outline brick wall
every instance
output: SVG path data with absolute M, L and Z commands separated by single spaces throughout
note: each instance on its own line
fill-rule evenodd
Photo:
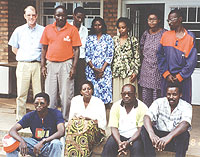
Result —
M 0 62 L 4 62 L 7 63 L 8 61 L 8 48 L 7 44 L 8 40 L 8 1 L 4 0 L 1 0 L 0 3 Z
M 16 27 L 25 23 L 25 20 L 23 16 L 24 12 L 24 8 L 29 5 L 34 5 L 35 7 L 35 1 L 37 0 L 0 0 L 0 62 L 4 62 L 6 63 L 14 61 L 16 61 L 15 59 L 15 55 L 12 53 L 11 48 L 12 47 L 8 46 L 8 41 L 12 33 Z
M 105 23 L 106 21 L 107 29 L 107 33 L 111 35 L 112 36 L 116 35 L 117 33 L 117 29 L 115 25 L 116 25 L 117 18 L 118 2 L 117 0 L 104 0 L 104 12 L 103 12 Z

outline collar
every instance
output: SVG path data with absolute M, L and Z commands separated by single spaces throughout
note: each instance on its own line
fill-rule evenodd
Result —
M 138 100 L 136 98 L 136 101 L 133 107 L 136 108 L 138 107 Z M 123 108 L 124 107 L 124 103 L 122 99 L 120 104 Z
M 60 29 L 60 32 L 61 30 L 67 29 L 68 26 L 68 22 L 66 21 L 66 23 L 65 26 Z M 56 28 L 56 22 L 53 23 L 53 27 Z M 56 30 L 57 30 L 57 29 Z
M 35 30 L 38 26 L 37 22 L 35 26 L 36 27 L 31 28 L 28 24 L 26 24 L 27 28 L 31 30 Z

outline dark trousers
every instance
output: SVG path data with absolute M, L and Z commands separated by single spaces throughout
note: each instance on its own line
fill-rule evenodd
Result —
M 181 134 L 175 137 L 166 145 L 165 150 L 167 151 L 176 152 L 176 157 L 185 157 L 187 149 L 188 149 L 189 141 L 189 139 L 190 135 L 188 131 L 186 131 Z M 143 126 L 141 131 L 141 135 L 142 141 L 144 145 L 144 151 L 145 157 L 154 157 L 156 156 L 155 149 L 152 144 L 151 139 L 150 141 L 149 135 L 144 126 Z M 169 134 L 171 132 L 160 131 L 153 127 L 155 134 L 159 137 L 163 137 Z
M 115 140 L 112 135 L 108 138 L 108 139 L 105 145 L 104 146 L 102 154 L 102 157 L 116 157 L 118 154 L 118 145 L 116 141 Z M 143 147 L 141 139 L 140 138 L 134 142 L 133 141 L 133 145 L 128 148 L 130 152 L 130 156 L 133 157 L 141 157 L 145 156 L 143 154 Z M 120 136 L 121 141 L 125 141 L 128 140 L 128 139 L 122 136 Z
M 80 94 L 81 87 L 82 83 L 86 81 L 86 77 L 85 73 L 86 63 L 84 58 L 79 58 L 78 63 L 77 61 L 76 73 L 74 87 L 74 94 L 75 96 Z

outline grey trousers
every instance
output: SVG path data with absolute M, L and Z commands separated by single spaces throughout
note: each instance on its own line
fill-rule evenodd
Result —
M 67 122 L 68 120 L 69 113 L 71 102 L 71 100 L 74 95 L 74 79 L 70 79 L 70 77 L 69 76 L 72 65 L 72 59 L 62 62 L 55 62 L 47 61 L 47 74 L 45 82 L 45 92 L 49 94 L 50 98 L 50 108 L 57 108 L 58 103 L 57 98 L 58 94 L 60 96 L 61 104 L 61 109 L 63 116 L 63 117 Z

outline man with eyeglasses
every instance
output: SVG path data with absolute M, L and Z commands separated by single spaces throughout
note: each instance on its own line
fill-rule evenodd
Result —
M 159 70 L 163 77 L 162 76 L 161 87 L 161 95 L 163 98 L 166 94 L 166 91 L 167 83 L 181 82 L 182 92 L 182 99 L 188 102 L 189 103 L 191 103 L 191 95 L 192 87 L 191 76 L 197 63 L 197 51 L 195 43 L 195 35 L 191 32 L 185 29 L 182 24 L 183 17 L 182 16 L 180 10 L 176 9 L 174 9 L 169 13 L 167 21 L 169 25 L 171 30 L 164 33 L 161 39 L 157 55 L 158 62 L 158 66 Z
M 58 101 L 57 96 L 60 95 L 61 105 L 61 109 L 64 119 L 68 121 L 69 112 L 70 108 L 71 100 L 74 95 L 74 77 L 76 73 L 76 69 L 77 63 L 79 56 L 79 47 L 81 46 L 81 42 L 78 30 L 75 26 L 70 25 L 67 21 L 67 11 L 65 6 L 60 5 L 55 8 L 54 17 L 56 21 L 52 24 L 46 26 L 41 39 L 42 46 L 42 60 L 41 58 L 42 73 L 45 78 L 45 92 L 48 93 L 51 99 L 50 108 L 58 108 Z
M 42 157 L 46 156 L 53 157 L 61 157 L 62 148 L 62 144 L 59 139 L 64 136 L 65 133 L 64 120 L 60 111 L 56 109 L 52 109 L 48 108 L 49 103 L 50 99 L 49 100 L 49 95 L 45 93 L 37 93 L 34 100 L 35 111 L 30 112 L 23 116 L 23 118 L 12 127 L 9 132 L 10 136 L 14 138 L 15 140 L 19 141 L 19 149 L 18 147 L 15 151 L 5 154 L 9 157 L 18 157 L 19 152 L 19 150 L 22 156 L 26 156 L 27 154 L 31 156 L 36 156 Z M 32 133 L 32 137 L 30 138 L 26 138 L 22 137 L 17 133 L 23 128 L 30 128 L 30 129 Z
M 28 92 L 31 80 L 32 82 L 33 95 L 37 94 L 37 93 L 41 92 L 41 65 L 40 67 L 41 56 L 42 44 L 41 46 L 40 41 L 43 31 L 44 31 L 44 27 L 36 23 L 38 15 L 36 9 L 32 6 L 27 6 L 24 10 L 24 17 L 27 23 L 23 25 L 16 28 L 13 33 L 8 43 L 12 48 L 13 53 L 16 55 L 16 59 L 18 62 L 16 71 L 17 85 L 17 97 L 16 101 L 17 105 L 16 116 L 16 121 L 20 120 L 26 113 L 26 104 Z
M 102 157 L 113 157 L 119 155 L 125 155 L 127 154 L 127 150 L 131 150 L 130 151 L 131 156 L 139 157 L 143 156 L 143 146 L 140 138 L 140 134 L 141 128 L 143 124 L 143 118 L 148 108 L 145 104 L 136 98 L 136 91 L 135 86 L 134 86 L 130 84 L 127 84 L 122 87 L 122 93 L 121 91 L 122 99 L 123 100 L 120 100 L 113 104 L 113 105 L 110 112 L 109 127 L 111 127 L 111 132 L 112 134 L 108 139 L 105 145 L 102 153 Z

